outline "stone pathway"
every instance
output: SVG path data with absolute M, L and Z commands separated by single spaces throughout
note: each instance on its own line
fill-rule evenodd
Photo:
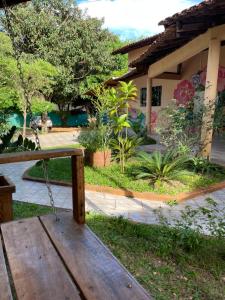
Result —
M 80 131 L 76 130 L 69 132 L 59 132 L 44 134 L 40 134 L 39 137 L 42 149 L 43 148 L 49 147 L 62 146 L 71 145 L 77 143 L 78 143 L 78 141 L 77 139 L 80 133 Z M 35 138 L 30 138 L 33 139 Z
M 86 191 L 86 210 L 91 211 L 100 212 L 109 215 L 118 216 L 122 216 L 137 222 L 141 222 L 149 224 L 153 224 L 157 222 L 157 219 L 154 212 L 155 209 L 162 207 L 163 214 L 169 218 L 179 217 L 180 213 L 187 204 L 194 208 L 203 205 L 205 197 L 211 197 L 219 203 L 220 210 L 224 209 L 225 205 L 225 189 L 221 189 L 221 190 L 183 202 L 173 207 L 171 213 L 171 208 L 165 203 L 151 199 L 151 201 L 112 195 L 112 194 L 101 193 Z M 45 205 L 49 205 L 49 200 L 45 184 L 21 180 L 22 175 L 27 168 L 31 167 L 34 162 L 23 162 L 21 163 L 0 165 L 0 172 L 9 177 L 13 181 L 16 186 L 16 192 L 13 196 L 14 200 Z M 52 188 L 56 207 L 71 209 L 72 207 L 72 195 L 70 187 L 52 186 Z

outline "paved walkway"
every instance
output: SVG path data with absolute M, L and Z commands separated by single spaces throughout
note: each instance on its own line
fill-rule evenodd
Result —
M 171 208 L 165 203 L 158 201 L 150 200 L 142 200 L 134 198 L 130 198 L 121 196 L 116 196 L 109 194 L 86 191 L 86 207 L 87 211 L 92 211 L 101 212 L 108 215 L 123 216 L 134 221 L 151 224 L 158 222 L 154 212 L 155 209 L 162 207 L 163 213 L 165 215 L 169 218 L 179 217 L 180 213 L 186 205 L 190 205 L 192 207 L 197 207 L 203 204 L 206 197 L 213 197 L 219 204 L 219 208 L 222 210 L 225 206 L 225 189 L 213 192 L 213 193 L 183 202 L 173 207 L 171 213 Z M 22 180 L 21 177 L 25 170 L 31 166 L 34 162 L 20 163 L 0 165 L 0 172 L 9 177 L 13 181 L 16 186 L 16 192 L 13 196 L 14 200 L 45 205 L 49 205 L 49 200 L 45 184 Z M 72 207 L 72 195 L 70 187 L 52 186 L 56 207 L 71 209 Z
M 56 132 L 44 134 L 40 134 L 39 136 L 41 145 L 42 148 L 60 146 L 64 146 L 73 144 L 78 143 L 78 141 L 77 139 L 79 135 L 80 131 L 76 130 L 69 132 Z

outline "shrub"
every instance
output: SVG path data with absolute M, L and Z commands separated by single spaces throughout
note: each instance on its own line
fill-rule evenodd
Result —
M 111 132 L 108 126 L 100 126 L 102 127 L 92 129 L 87 131 L 81 132 L 81 133 L 78 138 L 79 143 L 86 149 L 91 152 L 102 151 L 109 149 L 109 147 Z
M 0 135 L 0 141 L 1 139 L 0 148 L 0 153 L 18 152 L 23 151 L 32 151 L 37 150 L 36 144 L 32 141 L 26 138 L 23 138 L 22 135 L 19 135 L 18 137 L 16 125 L 15 127 L 14 125 L 7 133 Z
M 183 169 L 185 165 L 190 159 L 186 156 L 182 155 L 178 156 L 172 151 L 167 151 L 164 155 L 159 152 L 154 152 L 153 154 L 141 153 L 139 155 L 139 160 L 141 161 L 141 165 L 136 171 L 136 179 L 149 179 L 151 184 L 155 185 L 156 183 L 167 182 L 177 178 L 177 177 L 185 172 Z
M 225 208 L 219 208 L 218 203 L 211 198 L 205 198 L 205 204 L 196 208 L 193 208 L 187 205 L 181 213 L 180 217 L 170 219 L 164 215 L 162 209 L 160 208 L 155 211 L 159 221 L 160 225 L 165 226 L 172 226 L 171 234 L 173 246 L 177 246 L 187 251 L 195 251 L 200 249 L 202 244 L 203 238 L 202 233 L 206 233 L 211 236 L 218 239 L 225 238 L 225 222 L 224 218 L 225 214 Z M 172 209 L 169 209 L 169 214 L 167 209 L 168 216 L 172 213 Z
M 132 137 L 126 137 L 128 138 L 118 137 L 117 139 L 113 139 L 111 143 L 111 147 L 113 151 L 113 156 L 115 160 L 120 162 L 123 158 L 125 162 L 132 157 L 136 155 L 137 149 L 137 147 L 141 145 L 143 140 L 143 139 L 139 137 L 134 136 Z
M 223 172 L 224 172 L 224 169 L 221 167 L 217 165 L 212 163 L 208 160 L 202 157 L 192 157 L 190 160 L 190 164 L 189 166 L 194 172 L 204 174 L 208 174 L 220 171 Z

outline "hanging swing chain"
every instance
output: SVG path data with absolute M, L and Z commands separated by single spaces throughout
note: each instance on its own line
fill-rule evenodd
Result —
M 12 42 L 14 54 L 16 61 L 22 88 L 24 95 L 24 96 L 26 103 L 26 109 L 30 114 L 32 119 L 33 115 L 31 105 L 28 92 L 27 85 L 24 78 L 21 61 L 20 62 L 21 54 L 22 54 L 18 49 L 16 42 L 16 38 L 12 25 L 11 20 L 10 11 L 7 5 L 6 0 L 2 0 L 3 5 L 6 18 L 7 26 L 9 34 L 10 37 Z M 49 180 L 48 166 L 48 162 L 45 160 L 43 160 L 42 165 L 45 181 L 46 186 L 48 191 L 48 195 L 49 197 L 52 210 L 56 218 L 56 222 L 58 220 L 57 211 L 56 207 L 55 206 L 53 195 L 51 187 Z M 33 129 L 32 127 L 35 138 L 36 145 L 38 150 L 41 150 L 41 146 L 37 127 L 34 128 Z

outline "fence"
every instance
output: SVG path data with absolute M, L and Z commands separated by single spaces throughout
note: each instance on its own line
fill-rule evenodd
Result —
M 66 121 L 64 125 L 60 117 L 59 113 L 55 112 L 52 112 L 48 114 L 51 119 L 53 123 L 53 126 L 58 127 L 64 126 L 73 127 L 84 127 L 88 125 L 88 115 L 85 113 L 74 114 L 68 113 L 67 117 L 66 115 Z M 23 126 L 23 122 L 24 120 L 22 114 L 16 113 L 12 115 L 11 115 L 9 119 L 9 121 L 12 126 L 21 127 Z M 28 127 L 29 127 L 30 119 L 29 115 L 26 122 Z

